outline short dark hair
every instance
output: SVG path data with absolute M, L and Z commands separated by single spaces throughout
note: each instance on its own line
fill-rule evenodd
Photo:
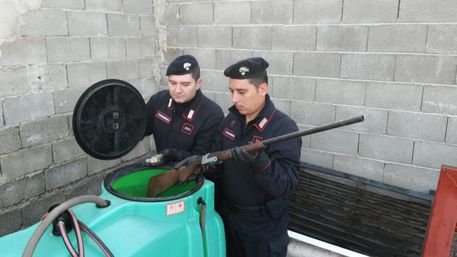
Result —
M 200 67 L 198 66 L 192 70 L 191 74 L 192 78 L 196 81 L 199 79 L 200 79 L 201 74 L 200 69 Z
M 257 76 L 250 78 L 248 78 L 249 83 L 253 85 L 257 88 L 263 83 L 269 84 L 268 83 L 268 76 L 266 71 L 261 74 Z

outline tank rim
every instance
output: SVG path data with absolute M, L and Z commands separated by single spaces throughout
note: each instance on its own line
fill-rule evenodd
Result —
M 105 178 L 103 182 L 104 188 L 110 193 L 116 196 L 127 200 L 141 202 L 160 202 L 173 200 L 182 198 L 193 194 L 197 191 L 203 186 L 204 182 L 204 176 L 198 176 L 196 180 L 196 185 L 190 190 L 183 193 L 172 196 L 162 197 L 136 197 L 121 193 L 113 189 L 111 185 L 112 185 L 120 178 L 124 176 L 135 172 L 144 170 L 151 169 L 151 167 L 146 167 L 141 163 L 134 163 L 116 169 L 110 172 Z M 159 169 L 167 168 L 172 169 L 172 167 L 168 166 L 153 167 L 156 168 L 161 168 Z

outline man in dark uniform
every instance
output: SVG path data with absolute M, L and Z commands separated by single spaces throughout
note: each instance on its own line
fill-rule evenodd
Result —
M 224 116 L 222 109 L 214 102 L 205 96 L 201 91 L 202 80 L 200 77 L 200 68 L 196 59 L 190 55 L 182 55 L 173 60 L 169 65 L 166 72 L 168 80 L 168 90 L 164 90 L 157 93 L 151 97 L 147 104 L 147 126 L 145 136 L 153 134 L 157 152 L 163 155 L 160 164 L 172 161 L 179 161 L 191 155 L 200 155 L 209 152 L 214 142 L 214 137 L 217 131 L 219 125 Z
M 299 167 L 301 143 L 301 138 L 296 138 L 270 145 L 262 152 L 255 154 L 250 154 L 236 147 L 297 131 L 297 124 L 285 114 L 275 108 L 268 94 L 268 78 L 266 70 L 269 64 L 261 57 L 245 59 L 230 66 L 224 71 L 224 75 L 229 77 L 229 88 L 231 92 L 231 99 L 234 105 L 229 109 L 229 113 L 222 122 L 216 139 L 215 150 L 232 149 L 232 159 L 221 164 L 222 172 L 219 186 L 222 193 L 219 211 L 224 221 L 226 232 L 227 251 L 228 257 L 286 257 L 289 240 L 287 230 L 289 219 L 287 209 L 287 198 L 298 182 L 297 173 Z

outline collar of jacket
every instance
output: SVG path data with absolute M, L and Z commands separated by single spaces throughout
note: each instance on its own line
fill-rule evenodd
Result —
M 261 132 L 266 128 L 270 121 L 274 116 L 276 112 L 276 109 L 268 94 L 267 93 L 265 100 L 265 105 L 256 117 L 251 121 L 247 124 L 252 124 L 255 128 Z M 245 115 L 240 114 L 239 112 L 234 105 L 229 108 L 229 111 L 239 118 L 240 120 L 245 121 Z

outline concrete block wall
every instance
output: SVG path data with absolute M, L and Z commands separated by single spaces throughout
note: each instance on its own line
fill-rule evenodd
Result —
M 0 16 L 4 17 L 0 30 L 0 223 L 0 236 L 34 224 L 51 205 L 82 194 L 98 194 L 102 181 L 106 173 L 151 151 L 155 146 L 149 138 L 144 139 L 128 156 L 110 161 L 97 160 L 85 154 L 74 140 L 71 126 L 73 109 L 82 92 L 94 83 L 107 78 L 126 80 L 136 87 L 146 99 L 157 91 L 160 72 L 156 63 L 160 63 L 159 38 L 153 0 L 120 0 L 98 1 L 90 0 L 32 0 L 20 1 L 10 1 L 11 6 L 0 6 Z
M 227 79 L 221 73 L 227 66 L 240 59 L 253 56 L 262 56 L 270 62 L 270 94 L 280 110 L 284 111 L 299 123 L 301 129 L 305 129 L 363 114 L 366 120 L 362 123 L 303 138 L 302 160 L 317 165 L 330 168 L 408 189 L 426 193 L 436 188 L 440 165 L 457 165 L 457 87 L 456 83 L 457 67 L 457 15 L 457 2 L 432 0 L 389 0 L 375 1 L 353 0 L 286 0 L 282 1 L 262 0 L 193 1 L 187 0 L 165 0 L 161 25 L 166 27 L 168 47 L 164 56 L 169 60 L 180 54 L 194 54 L 199 60 L 203 68 L 204 90 L 226 109 L 231 105 Z
M 455 38 L 457 34 L 457 2 L 432 0 L 389 0 L 375 1 L 353 0 L 227 0 L 223 1 L 207 0 L 17 0 L 8 2 L 0 10 L 0 15 L 9 21 L 0 30 L 0 204 L 0 236 L 33 224 L 49 205 L 83 193 L 97 193 L 105 173 L 146 153 L 155 147 L 151 139 L 146 139 L 127 155 L 117 160 L 107 161 L 96 160 L 84 154 L 74 140 L 71 129 L 71 115 L 76 101 L 83 91 L 93 83 L 106 78 L 117 78 L 129 81 L 140 90 L 145 99 L 167 84 L 163 73 L 170 60 L 181 54 L 195 54 L 202 67 L 205 93 L 226 109 L 231 105 L 228 82 L 221 72 L 229 65 L 243 58 L 260 55 L 269 61 L 270 93 L 278 108 L 296 120 L 302 130 L 363 114 L 366 120 L 362 123 L 303 138 L 302 160 L 314 164 L 420 192 L 427 192 L 436 188 L 440 165 L 457 165 L 457 46 Z

